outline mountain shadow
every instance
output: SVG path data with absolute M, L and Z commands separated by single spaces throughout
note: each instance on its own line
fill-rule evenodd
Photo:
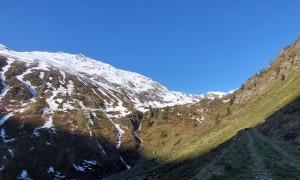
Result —
M 38 128 L 34 121 L 25 121 L 14 116 L 4 123 L 0 128 L 0 179 L 25 179 L 27 178 L 38 179 L 101 179 L 107 176 L 127 169 L 125 162 L 132 164 L 139 158 L 135 148 L 131 149 L 121 147 L 117 150 L 116 143 L 103 137 L 97 136 L 84 135 L 74 131 L 61 131 L 56 129 Z M 26 118 L 34 120 L 34 115 Z
M 245 129 L 239 132 L 232 138 L 206 153 L 197 157 L 181 161 L 166 163 L 159 162 L 156 158 L 148 159 L 142 157 L 137 164 L 132 170 L 119 173 L 109 177 L 106 179 L 300 179 L 300 97 L 288 104 L 288 105 L 268 117 L 264 123 L 252 128 Z

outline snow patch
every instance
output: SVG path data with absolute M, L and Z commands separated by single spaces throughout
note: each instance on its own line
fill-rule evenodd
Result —
M 122 135 L 125 133 L 124 130 L 121 129 L 120 124 L 114 123 L 112 119 L 109 118 L 109 121 L 114 125 L 118 132 L 118 140 L 115 146 L 117 147 L 115 148 L 119 149 L 121 146 L 122 139 Z M 121 155 L 120 158 L 120 159 L 124 164 L 127 168 L 128 169 L 132 168 L 126 163 L 122 157 Z
M 49 168 L 47 172 L 48 173 L 54 173 L 54 168 L 53 167 L 49 167 Z
M 61 69 L 60 72 L 63 77 L 63 79 L 59 81 L 61 84 L 65 84 L 66 75 L 65 72 L 64 73 Z
M 92 165 L 96 165 L 97 163 L 97 161 L 91 160 L 93 161 L 84 160 L 84 162 L 86 162 L 88 164 Z
M 85 172 L 85 168 L 78 165 L 75 165 L 73 162 L 73 167 L 78 171 Z
M 28 172 L 25 170 L 23 170 L 20 174 L 18 178 L 18 179 L 25 180 L 33 180 L 28 176 Z
M 63 177 L 59 171 L 54 171 L 56 170 L 52 167 L 48 167 L 50 168 L 47 170 L 47 173 L 51 174 L 55 174 L 55 179 L 64 179 L 65 177 L 64 175 Z
M 41 128 L 44 128 L 49 129 L 53 128 L 53 118 L 51 115 L 49 118 Z
M 8 151 L 13 158 L 14 156 L 14 150 L 12 149 L 8 149 Z
M 204 116 L 201 115 L 201 119 L 200 120 L 197 116 L 196 120 L 200 123 L 203 123 L 201 122 L 205 120 Z
M 39 127 L 34 129 L 33 134 L 34 137 L 39 137 L 40 135 L 40 134 L 39 130 L 42 129 L 52 129 L 54 132 L 55 134 L 55 131 L 53 123 L 53 118 L 51 115 L 46 122 L 45 122 L 43 126 Z M 52 145 L 50 144 L 46 142 L 47 145 Z
M 42 79 L 43 81 L 45 74 L 44 72 L 40 72 L 40 76 L 39 74 L 40 79 Z
M 120 125 L 115 123 L 111 120 L 110 120 L 117 130 L 118 132 L 118 141 L 116 145 L 116 147 L 118 150 L 121 146 L 122 138 L 122 134 L 123 136 L 124 132 L 120 127 Z
M 1 92 L 0 93 L 0 100 L 3 99 L 9 90 L 9 86 L 7 85 L 5 81 L 5 77 L 4 75 L 8 70 L 11 64 L 12 62 L 13 64 L 13 60 L 12 60 L 8 58 L 7 63 L 9 65 L 7 65 L 2 68 L 2 72 L 0 72 L 0 79 L 1 83 L 3 86 L 3 88 Z
M 35 128 L 33 132 L 34 137 L 39 137 L 40 135 L 39 129 L 41 128 Z M 32 135 L 32 137 L 33 137 L 33 136 Z
M 67 84 L 67 88 L 64 88 L 61 84 L 59 88 L 54 88 L 51 83 L 47 83 L 47 86 L 54 90 L 51 91 L 52 95 L 48 98 L 47 97 L 46 101 L 49 106 L 49 107 L 48 111 L 53 113 L 53 111 L 60 110 L 66 110 L 70 109 L 71 110 L 75 108 L 69 103 L 72 103 L 68 101 L 68 102 L 63 104 L 63 109 L 60 109 L 58 108 L 59 106 L 63 101 L 62 99 L 58 98 L 55 97 L 59 94 L 66 96 L 67 92 L 70 96 L 71 95 L 74 89 L 74 85 L 72 81 L 70 79 L 68 86 Z
M 127 169 L 127 170 L 131 169 L 131 166 L 128 165 L 120 155 L 120 160 L 124 163 L 122 164 L 126 164 L 125 165 Z
M 10 142 L 14 142 L 16 139 L 15 138 L 7 139 L 7 136 L 4 127 L 2 130 L 1 128 L 0 135 L 0 136 L 5 144 Z
M 99 141 L 97 139 L 97 145 L 100 150 L 101 148 L 102 153 L 106 155 L 106 153 L 104 149 L 101 145 Z
M 230 101 L 230 99 L 229 99 L 221 101 L 224 103 L 226 103 Z
M 0 80 L 3 87 L 0 93 L 0 100 L 4 98 L 7 93 L 9 89 L 9 87 L 6 83 L 3 77 L 2 76 L 2 72 L 0 75 Z
M 52 145 L 50 144 L 52 143 L 47 141 L 44 143 L 48 146 Z
M 82 165 L 77 165 L 74 163 L 73 162 L 73 166 L 77 171 L 86 172 L 88 170 L 92 171 L 92 169 L 93 171 L 92 166 L 96 166 L 97 165 L 97 161 L 93 160 L 82 160 L 84 161 L 80 164 Z

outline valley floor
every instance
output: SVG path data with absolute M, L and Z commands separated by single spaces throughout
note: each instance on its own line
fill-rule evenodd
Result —
M 231 143 L 218 155 L 210 162 L 207 165 L 196 168 L 197 175 L 188 178 L 204 179 L 204 177 L 208 179 L 214 178 L 229 179 L 234 178 L 243 179 L 280 179 L 284 178 L 291 179 L 296 179 L 300 178 L 300 156 L 293 147 L 283 144 L 265 136 L 256 128 L 248 129 L 241 132 L 231 140 Z
M 153 164 L 146 162 L 142 168 L 144 172 L 137 172 L 138 169 L 133 169 L 133 172 L 128 171 L 113 176 L 107 179 L 114 179 L 118 178 L 127 179 L 300 179 L 300 154 L 294 147 L 286 143 L 277 141 L 262 134 L 257 127 L 255 128 L 247 129 L 240 132 L 234 137 L 228 141 L 206 154 L 197 158 L 184 162 L 180 162 L 172 164 Z

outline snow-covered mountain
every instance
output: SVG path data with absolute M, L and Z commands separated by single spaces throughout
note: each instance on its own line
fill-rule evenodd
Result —
M 40 52 L 19 52 L 13 51 L 2 45 L 0 45 L 0 55 L 8 58 L 10 64 L 16 61 L 23 62 L 28 69 L 26 70 L 25 75 L 35 71 L 39 70 L 41 79 L 46 80 L 43 76 L 44 73 L 53 69 L 60 71 L 59 76 L 62 76 L 62 82 L 65 81 L 66 74 L 76 76 L 77 79 L 86 85 L 88 84 L 96 87 L 106 98 L 104 99 L 111 99 L 111 97 L 115 97 L 119 101 L 118 106 L 119 110 L 123 109 L 125 114 L 126 112 L 122 105 L 122 101 L 128 101 L 132 102 L 135 108 L 141 111 L 146 111 L 145 107 L 153 106 L 154 107 L 158 107 L 171 106 L 177 104 L 183 104 L 199 102 L 200 96 L 186 94 L 179 92 L 174 92 L 170 90 L 149 78 L 136 73 L 117 69 L 110 65 L 99 61 L 97 61 L 80 54 L 76 55 L 59 52 L 58 53 Z M 32 86 L 28 82 L 27 86 L 36 91 L 36 87 Z M 104 107 L 108 108 L 110 107 L 107 101 Z M 24 74 L 19 76 L 21 81 Z M 66 86 L 72 86 L 70 83 Z M 49 77 L 49 81 L 51 81 L 51 77 Z M 70 93 L 73 89 L 69 89 Z
M 198 102 L 201 98 L 221 98 L 226 93 L 211 93 L 203 95 L 192 95 L 179 92 L 170 91 L 170 90 L 149 78 L 136 73 L 117 69 L 110 65 L 87 57 L 81 54 L 77 55 L 59 52 L 58 53 L 42 52 L 19 52 L 13 51 L 3 45 L 0 45 L 0 55 L 8 58 L 8 66 L 4 68 L 7 70 L 12 62 L 21 62 L 26 67 L 26 71 L 25 71 L 17 77 L 30 91 L 34 98 L 38 89 L 36 86 L 31 85 L 30 80 L 24 81 L 24 76 L 32 73 L 33 72 L 39 72 L 39 77 L 41 80 L 51 82 L 54 77 L 45 77 L 45 73 L 55 70 L 60 72 L 58 73 L 60 85 L 65 85 L 66 89 L 59 86 L 55 92 L 52 91 L 54 95 L 70 93 L 68 95 L 72 95 L 74 89 L 73 80 L 66 80 L 66 76 L 73 76 L 86 86 L 94 87 L 91 89 L 98 97 L 100 94 L 104 102 L 103 110 L 119 112 L 119 115 L 125 115 L 130 113 L 130 108 L 124 106 L 124 103 L 127 102 L 133 105 L 134 109 L 144 112 L 150 105 L 153 107 L 161 107 L 194 103 Z M 2 95 L 6 93 L 9 87 L 4 84 L 5 79 L 3 70 L 1 78 L 2 84 L 6 87 L 6 91 Z M 53 109 L 51 110 L 60 110 L 55 108 L 57 105 L 53 102 L 49 104 Z M 73 108 L 71 104 L 66 103 L 61 106 Z M 56 98 L 52 96 L 52 101 Z

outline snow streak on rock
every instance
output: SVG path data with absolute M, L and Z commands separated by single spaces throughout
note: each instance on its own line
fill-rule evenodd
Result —
M 123 156 L 120 156 L 120 160 L 124 163 L 127 169 L 127 170 L 131 169 L 131 166 L 130 166 L 126 163 L 122 157 Z
M 5 122 L 6 121 L 12 116 L 15 114 L 12 112 L 10 112 L 10 113 L 6 115 L 2 118 L 0 120 L 0 126 L 4 124 Z
M 116 143 L 116 147 L 118 150 L 121 146 L 122 138 L 123 133 L 124 135 L 124 131 L 121 129 L 119 124 L 114 123 L 112 119 L 110 118 L 109 117 L 109 121 L 114 125 L 118 132 L 117 135 L 118 133 L 118 142 Z
M 9 90 L 9 86 L 7 85 L 5 80 L 5 76 L 4 76 L 5 74 L 8 70 L 10 66 L 10 64 L 14 61 L 10 60 L 7 60 L 8 65 L 6 65 L 6 66 L 2 68 L 2 72 L 0 72 L 0 81 L 3 87 L 2 91 L 0 91 L 0 100 L 3 99 Z
M 124 134 L 124 130 L 121 129 L 120 124 L 118 124 L 114 123 L 112 119 L 109 118 L 109 121 L 114 125 L 118 132 L 118 142 L 116 144 L 116 148 L 119 149 L 120 149 L 122 141 L 122 135 Z M 120 154 L 120 160 L 123 162 L 127 169 L 128 170 L 132 167 L 128 165 L 124 160 Z
M 37 94 L 34 88 L 29 81 L 24 81 L 24 76 L 31 73 L 31 70 L 29 69 L 27 70 L 22 74 L 18 76 L 17 75 L 17 79 L 21 82 L 22 82 L 23 85 L 29 90 L 32 95 L 31 101 L 34 101 L 37 96 Z

